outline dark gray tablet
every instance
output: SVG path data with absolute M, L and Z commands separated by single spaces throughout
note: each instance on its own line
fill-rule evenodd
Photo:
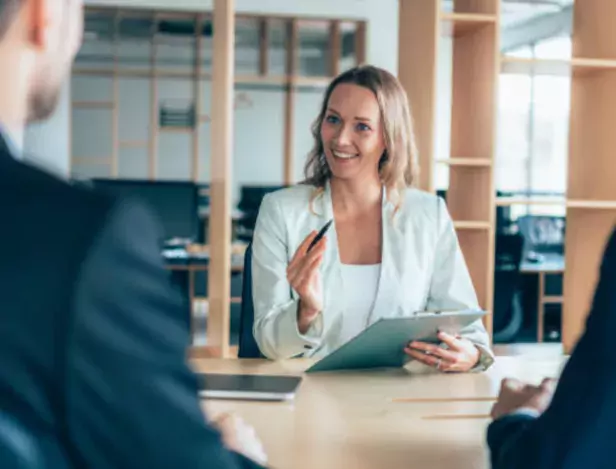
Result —
M 227 399 L 256 400 L 279 401 L 294 399 L 298 387 L 301 382 L 301 377 L 289 376 L 250 375 L 232 374 L 211 374 L 205 373 L 199 375 L 201 380 L 201 385 L 200 396 L 212 399 Z
M 466 310 L 451 312 L 420 313 L 410 317 L 388 318 L 383 318 L 374 323 L 361 333 L 326 356 L 309 368 L 306 372 L 354 369 L 364 369 L 390 367 L 399 367 L 404 365 L 406 356 L 404 349 L 409 342 L 415 340 L 434 343 L 438 342 L 437 334 L 441 330 L 455 335 L 463 328 L 486 315 L 486 311 L 474 310 Z

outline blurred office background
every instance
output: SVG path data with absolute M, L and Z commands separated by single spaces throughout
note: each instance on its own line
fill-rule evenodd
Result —
M 397 74 L 404 59 L 404 15 L 421 3 L 434 2 L 442 16 L 437 49 L 426 48 L 426 54 L 436 53 L 434 140 L 429 188 L 449 200 L 456 195 L 449 191 L 454 170 L 471 192 L 474 184 L 487 184 L 490 215 L 480 222 L 461 220 L 457 225 L 468 262 L 483 244 L 492 258 L 486 265 L 492 316 L 493 339 L 498 343 L 558 342 L 562 341 L 563 283 L 566 249 L 570 106 L 572 83 L 572 0 L 502 0 L 499 11 L 462 11 L 454 1 L 418 0 L 273 0 L 267 1 L 235 0 L 234 7 L 233 137 L 231 147 L 228 218 L 232 226 L 228 249 L 230 286 L 228 312 L 230 352 L 238 342 L 244 249 L 250 241 L 260 202 L 265 193 L 300 181 L 306 155 L 311 147 L 310 126 L 318 111 L 325 86 L 332 76 L 359 63 L 371 63 Z M 87 1 L 84 43 L 63 94 L 61 106 L 50 121 L 27 129 L 26 149 L 48 167 L 74 182 L 141 198 L 158 214 L 166 234 L 160 252 L 186 302 L 186 318 L 192 322 L 195 346 L 208 345 L 210 262 L 211 186 L 213 161 L 227 156 L 212 153 L 213 74 L 215 67 L 214 1 L 103 0 Z M 494 134 L 494 150 L 487 162 L 462 160 L 483 155 L 452 155 L 452 119 L 476 113 L 472 103 L 463 111 L 452 106 L 456 77 L 456 45 L 484 23 L 497 31 L 487 42 L 499 46 L 494 91 L 494 128 L 485 128 L 485 134 Z M 614 219 L 614 206 L 605 212 Z

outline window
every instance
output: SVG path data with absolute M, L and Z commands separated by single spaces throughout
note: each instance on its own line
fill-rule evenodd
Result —
M 534 74 L 531 68 L 527 74 L 502 73 L 499 84 L 499 104 L 496 179 L 496 189 L 514 195 L 564 197 L 566 189 L 570 90 L 571 82 L 570 76 Z M 571 39 L 567 37 L 553 37 L 508 53 L 509 56 L 543 59 L 567 59 L 571 57 Z M 531 206 L 512 206 L 513 217 L 525 214 L 565 215 L 565 206 Z

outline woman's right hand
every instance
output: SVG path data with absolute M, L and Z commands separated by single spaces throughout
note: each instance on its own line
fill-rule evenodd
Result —
M 319 268 L 322 262 L 326 246 L 326 238 L 324 237 L 308 252 L 308 247 L 317 235 L 317 231 L 313 231 L 306 238 L 298 248 L 287 268 L 287 279 L 292 288 L 296 291 L 300 298 L 298 310 L 298 329 L 301 334 L 305 334 L 312 323 L 320 313 L 323 307 L 323 295 L 322 280 L 319 272 Z

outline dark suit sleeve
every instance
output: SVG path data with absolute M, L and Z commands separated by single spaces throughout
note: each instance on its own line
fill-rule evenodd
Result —
M 544 414 L 537 419 L 509 416 L 493 422 L 488 429 L 488 444 L 490 448 L 493 469 L 578 469 L 605 469 L 614 467 L 613 448 L 613 436 L 616 419 L 616 355 L 615 351 L 616 321 L 616 231 L 612 236 L 605 253 L 591 312 L 587 320 L 586 329 L 562 373 L 558 386 L 551 404 Z
M 256 468 L 256 464 L 223 448 L 220 435 L 205 422 L 198 398 L 198 381 L 185 362 L 189 337 L 187 320 L 163 267 L 158 240 L 159 227 L 144 209 L 128 203 L 120 203 L 111 212 L 82 265 L 74 300 L 74 321 L 69 332 L 68 367 L 66 371 L 66 393 L 67 434 L 78 453 L 71 455 L 78 467 L 115 468 L 208 468 L 217 469 Z

